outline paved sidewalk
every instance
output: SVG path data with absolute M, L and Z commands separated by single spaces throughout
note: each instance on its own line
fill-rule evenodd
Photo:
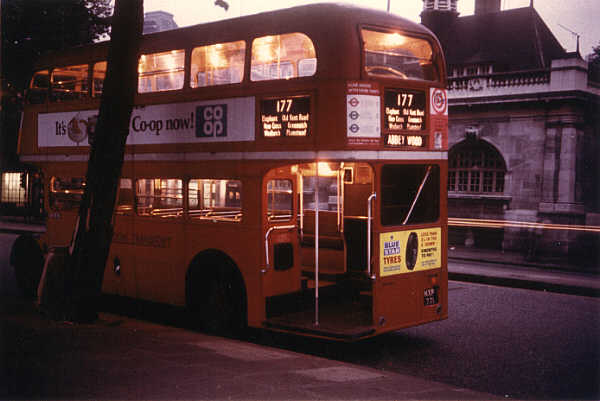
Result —
M 215 337 L 189 330 L 150 323 L 103 312 L 96 324 L 73 324 L 48 320 L 37 313 L 31 302 L 7 297 L 0 299 L 0 399 L 168 399 L 328 400 L 333 399 L 385 400 L 402 399 L 493 399 L 498 397 L 423 379 L 229 339 Z
M 600 268 L 594 272 L 571 266 L 550 263 L 542 261 L 528 261 L 521 255 L 517 253 L 483 250 L 471 248 L 452 248 L 448 251 L 449 259 L 448 264 L 449 276 L 451 280 L 475 282 L 496 285 L 554 292 L 585 296 L 600 297 Z

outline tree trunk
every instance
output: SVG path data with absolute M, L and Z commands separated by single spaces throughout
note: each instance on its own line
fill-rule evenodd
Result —
M 86 178 L 86 185 L 80 207 L 78 220 L 69 254 L 66 294 L 68 302 L 66 316 L 71 321 L 92 321 L 96 319 L 104 271 L 113 234 L 113 213 L 119 184 L 130 120 L 137 83 L 138 56 L 143 24 L 143 0 L 116 0 L 112 24 L 111 41 L 109 49 L 107 69 L 102 95 L 99 115 L 91 147 Z

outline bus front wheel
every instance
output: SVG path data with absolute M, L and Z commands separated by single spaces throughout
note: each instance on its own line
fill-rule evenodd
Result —
M 41 248 L 37 241 L 30 235 L 22 235 L 17 238 L 12 247 L 10 257 L 10 263 L 14 268 L 17 285 L 21 292 L 25 297 L 32 298 L 37 296 L 37 290 L 41 277 L 44 265 L 44 256 Z

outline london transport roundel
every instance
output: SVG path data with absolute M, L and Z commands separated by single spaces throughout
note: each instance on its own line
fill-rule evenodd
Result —
M 431 88 L 431 104 L 432 114 L 442 114 L 447 115 L 448 109 L 448 103 L 447 94 L 446 90 L 441 89 L 437 88 Z

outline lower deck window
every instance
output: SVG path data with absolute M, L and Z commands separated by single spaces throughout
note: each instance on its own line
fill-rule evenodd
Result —
M 115 209 L 115 214 L 120 215 L 129 215 L 133 214 L 133 207 L 134 201 L 132 180 L 129 178 L 121 178 L 120 180 L 116 206 Z
M 27 200 L 27 173 L 13 172 L 7 172 L 2 174 L 2 179 L 0 197 L 0 203 L 5 204 L 13 204 L 19 207 L 24 207 Z
M 82 198 L 85 186 L 85 179 L 82 177 L 55 177 L 50 178 L 49 205 L 52 210 L 73 210 L 78 208 Z
M 136 207 L 138 216 L 154 216 L 164 218 L 174 218 L 183 216 L 183 187 L 181 179 L 174 179 L 153 178 L 149 179 L 138 179 L 136 185 Z
M 223 179 L 190 179 L 188 186 L 188 198 L 189 216 L 193 219 L 202 219 L 216 221 L 232 221 L 237 222 L 241 221 L 242 215 L 242 186 L 241 181 L 237 180 Z
M 381 210 L 381 221 L 383 225 L 398 225 L 428 223 L 437 221 L 440 214 L 440 177 L 439 166 L 435 165 L 387 165 L 382 168 L 381 185 L 382 189 Z

